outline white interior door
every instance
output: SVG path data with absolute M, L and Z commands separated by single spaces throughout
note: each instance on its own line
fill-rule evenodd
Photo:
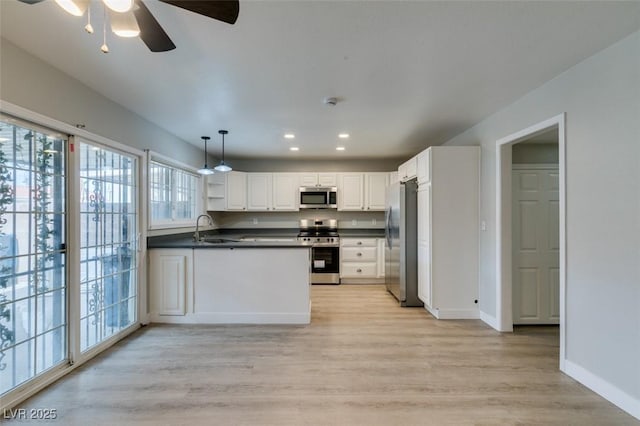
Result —
M 559 324 L 559 298 L 559 176 L 557 166 L 549 166 L 525 168 L 514 166 L 512 173 L 513 207 L 513 324 Z

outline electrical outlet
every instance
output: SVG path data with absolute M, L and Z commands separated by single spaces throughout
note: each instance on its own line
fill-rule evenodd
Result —
M 485 231 L 487 230 L 486 223 L 485 221 L 481 221 L 481 231 Z
M 372 221 L 372 225 L 376 225 L 377 222 L 375 218 L 373 218 Z
M 257 218 L 253 218 L 252 223 L 253 221 L 253 225 L 257 225 L 258 224 L 258 220 Z
M 353 219 L 352 221 L 352 225 L 354 226 L 358 226 L 356 225 L 358 224 L 356 219 Z

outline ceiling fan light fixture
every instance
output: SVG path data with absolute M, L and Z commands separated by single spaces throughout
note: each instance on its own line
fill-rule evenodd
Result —
M 124 13 L 122 12 L 127 12 L 133 9 L 134 4 L 134 0 L 103 0 L 104 4 L 110 9 L 115 12 Z
M 55 0 L 56 3 L 69 14 L 79 17 L 82 16 L 87 9 L 90 0 Z
M 120 37 L 129 38 L 133 37 L 137 37 L 140 33 L 140 29 L 138 25 L 137 21 L 132 11 L 124 13 L 110 13 L 111 26 L 113 33 Z
M 220 162 L 217 166 L 214 167 L 215 170 L 223 173 L 232 171 L 231 167 L 225 163 L 224 158 L 224 150 L 225 152 L 224 143 L 224 138 L 227 133 L 228 135 L 228 130 L 219 130 L 218 133 L 222 135 L 222 158 Z
M 203 175 L 211 175 L 215 173 L 214 169 L 209 168 L 207 164 L 207 141 L 211 138 L 208 136 L 203 136 L 201 137 L 204 141 L 205 147 L 205 155 L 204 166 L 196 171 L 198 172 L 196 173 Z

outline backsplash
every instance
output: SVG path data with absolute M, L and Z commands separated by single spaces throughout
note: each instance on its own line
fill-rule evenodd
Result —
M 361 229 L 384 228 L 385 212 L 359 212 L 328 210 L 304 210 L 297 212 L 208 212 L 212 217 L 217 228 L 298 228 L 300 219 L 338 219 L 338 228 L 347 229 Z

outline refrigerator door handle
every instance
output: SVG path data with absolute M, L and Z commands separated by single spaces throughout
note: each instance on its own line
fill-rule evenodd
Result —
M 392 207 L 389 207 L 386 212 L 385 219 L 385 231 L 387 243 L 388 247 L 391 248 L 392 244 L 391 229 L 390 224 L 392 211 Z

